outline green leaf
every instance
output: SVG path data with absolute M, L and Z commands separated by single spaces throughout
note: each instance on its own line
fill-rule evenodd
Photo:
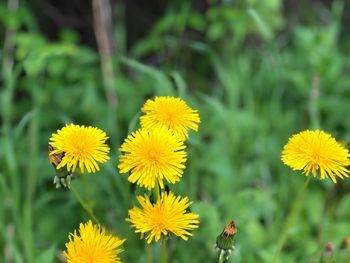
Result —
M 50 263 L 54 262 L 54 258 L 56 250 L 56 245 L 53 245 L 47 249 L 39 255 L 35 262 L 38 263 Z

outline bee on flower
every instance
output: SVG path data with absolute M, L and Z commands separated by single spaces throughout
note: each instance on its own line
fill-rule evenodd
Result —
M 66 126 L 54 133 L 50 139 L 49 145 L 53 147 L 52 155 L 61 155 L 62 159 L 58 164 L 56 168 L 59 169 L 66 166 L 68 172 L 74 172 L 78 166 L 82 174 L 86 169 L 88 173 L 99 171 L 99 167 L 98 163 L 105 163 L 110 158 L 107 154 L 110 150 L 109 146 L 105 143 L 108 138 L 105 132 L 104 132 L 98 128 L 89 126 L 82 126 L 71 124 L 67 124 Z

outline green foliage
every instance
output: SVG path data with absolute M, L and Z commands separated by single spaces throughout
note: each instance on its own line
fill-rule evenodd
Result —
M 190 135 L 186 172 L 180 183 L 170 187 L 194 201 L 190 209 L 200 215 L 201 226 L 187 242 L 174 237 L 169 240 L 169 252 L 173 262 L 217 262 L 217 256 L 212 246 L 226 222 L 235 219 L 238 229 L 235 239 L 236 248 L 229 262 L 270 262 L 275 250 L 289 210 L 305 178 L 301 174 L 283 166 L 280 160 L 281 150 L 290 135 L 303 129 L 320 127 L 345 143 L 350 141 L 350 122 L 345 118 L 350 109 L 350 63 L 348 58 L 350 41 L 341 35 L 347 25 L 340 19 L 350 11 L 338 0 L 330 7 L 322 7 L 320 14 L 312 10 L 307 11 L 317 17 L 327 14 L 327 22 L 320 18 L 304 23 L 303 17 L 290 25 L 287 14 L 282 13 L 283 1 L 211 1 L 203 11 L 187 1 L 170 1 L 166 11 L 143 38 L 132 44 L 129 51 L 111 58 L 114 66 L 115 89 L 118 99 L 116 108 L 108 102 L 98 51 L 80 43 L 78 32 L 63 28 L 58 40 L 51 41 L 37 29 L 39 25 L 30 8 L 24 5 L 16 12 L 8 10 L 5 5 L 0 5 L 0 20 L 6 30 L 17 29 L 15 39 L 1 39 L 14 44 L 13 67 L 5 61 L 13 55 L 2 49 L 0 55 L 4 63 L 0 93 L 1 120 L 0 157 L 0 254 L 5 251 L 5 262 L 61 262 L 58 251 L 63 249 L 69 233 L 88 217 L 70 191 L 63 189 L 56 190 L 52 182 L 55 172 L 47 157 L 47 144 L 51 134 L 68 122 L 98 126 L 110 136 L 111 161 L 103 166 L 99 174 L 83 176 L 83 180 L 72 182 L 108 229 L 127 239 L 122 256 L 124 262 L 145 262 L 144 243 L 125 220 L 128 210 L 135 204 L 134 190 L 127 180 L 127 174 L 119 175 L 116 166 L 118 162 L 118 147 L 129 132 L 136 129 L 140 108 L 147 98 L 159 95 L 173 95 L 182 97 L 192 107 L 199 110 L 201 121 L 199 132 Z M 288 241 L 278 262 L 318 262 L 322 255 L 325 244 L 332 242 L 336 247 L 336 262 L 348 262 L 349 251 L 341 247 L 342 241 L 349 235 L 350 201 L 348 179 L 335 185 L 329 182 L 313 179 L 307 192 L 299 218 L 288 234 Z

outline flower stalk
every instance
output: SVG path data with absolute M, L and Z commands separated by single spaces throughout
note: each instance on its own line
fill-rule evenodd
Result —
M 163 238 L 160 243 L 160 263 L 167 263 L 168 261 L 168 257 L 167 244 L 167 240 L 164 238 Z
M 277 248 L 271 262 L 274 263 L 276 262 L 286 242 L 290 228 L 294 225 L 294 223 L 300 212 L 300 210 L 302 205 L 302 201 L 304 200 L 305 193 L 311 179 L 311 176 L 307 176 L 307 179 L 306 179 L 303 187 L 301 188 L 296 197 L 292 207 L 287 217 L 285 225 L 280 236 L 279 242 L 278 243 Z
M 228 259 L 235 247 L 234 246 L 234 237 L 237 232 L 237 230 L 236 225 L 234 221 L 230 221 L 224 228 L 221 234 L 217 237 L 216 241 L 215 246 L 214 246 L 219 255 L 218 257 L 219 263 L 223 262 Z
M 82 207 L 87 213 L 90 217 L 95 223 L 100 224 L 100 222 L 96 216 L 94 214 L 92 209 L 83 199 L 79 193 L 72 184 L 70 187 L 70 189 L 71 191 L 78 201 Z
M 334 249 L 335 249 L 333 244 L 331 243 L 327 243 L 324 249 L 322 257 L 320 263 L 334 263 L 333 255 L 334 253 Z

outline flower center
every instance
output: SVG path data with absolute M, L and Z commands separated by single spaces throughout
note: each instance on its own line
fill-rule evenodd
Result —
M 167 109 L 169 110 L 165 111 L 163 117 L 164 121 L 168 122 L 172 122 L 176 117 L 176 111 L 173 109 Z
M 159 221 L 156 223 L 156 224 L 155 228 L 159 231 L 161 231 L 165 229 L 165 226 L 163 222 Z
M 76 142 L 75 149 L 76 154 L 80 156 L 84 156 L 87 151 L 87 147 L 86 143 L 78 142 Z
M 159 152 L 153 149 L 150 149 L 148 153 L 148 159 L 155 162 L 156 161 L 159 159 Z

